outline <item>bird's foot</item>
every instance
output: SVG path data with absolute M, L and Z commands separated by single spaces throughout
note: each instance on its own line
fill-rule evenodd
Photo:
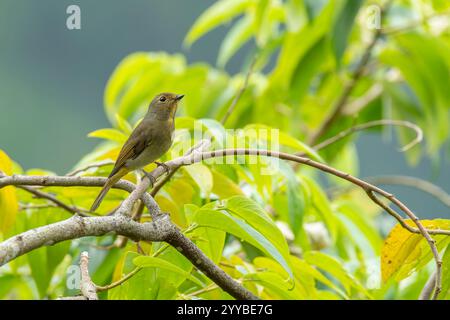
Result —
M 170 173 L 170 169 L 168 165 L 162 162 L 154 161 L 154 162 L 158 167 L 161 166 L 162 166 L 167 174 L 168 176 Z
M 150 180 L 151 186 L 153 188 L 156 182 L 156 178 L 148 172 L 142 169 L 143 174 Z

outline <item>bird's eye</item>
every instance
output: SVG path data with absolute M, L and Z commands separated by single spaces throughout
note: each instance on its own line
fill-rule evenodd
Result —
M 159 101 L 164 102 L 166 101 L 166 97 L 165 96 L 161 96 L 163 97 L 160 97 Z

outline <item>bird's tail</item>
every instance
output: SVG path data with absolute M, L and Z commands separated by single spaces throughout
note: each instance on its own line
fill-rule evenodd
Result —
M 92 205 L 90 211 L 92 212 L 96 210 L 97 209 L 108 192 L 112 187 L 117 182 L 124 176 L 128 173 L 128 169 L 122 168 L 116 173 L 108 178 L 108 179 Z

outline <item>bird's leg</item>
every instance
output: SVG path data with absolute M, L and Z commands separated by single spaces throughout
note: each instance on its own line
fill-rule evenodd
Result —
M 170 170 L 169 166 L 162 162 L 154 161 L 154 163 L 158 166 L 162 166 L 167 174 L 169 175 L 170 174 Z
M 148 172 L 143 169 L 141 169 L 141 170 L 145 176 L 149 179 L 151 183 L 151 187 L 153 188 L 153 186 L 154 186 L 156 182 L 156 178 L 154 177 Z

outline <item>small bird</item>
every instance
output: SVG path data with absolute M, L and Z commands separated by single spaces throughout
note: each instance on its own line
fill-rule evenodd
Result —
M 158 165 L 165 165 L 155 161 L 168 151 L 172 144 L 172 138 L 175 127 L 174 120 L 177 109 L 178 103 L 185 95 L 170 93 L 160 93 L 152 101 L 144 118 L 133 131 L 128 139 L 123 146 L 112 170 L 104 186 L 91 207 L 91 211 L 95 211 L 98 207 L 105 196 L 112 186 L 128 173 L 135 170 L 140 169 L 153 162 Z

